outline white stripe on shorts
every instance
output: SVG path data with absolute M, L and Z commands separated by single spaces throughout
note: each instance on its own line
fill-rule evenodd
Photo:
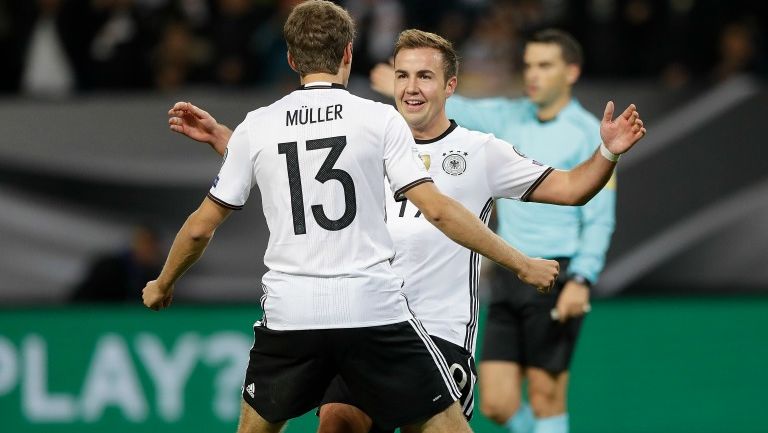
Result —
M 468 360 L 467 365 L 467 369 L 469 376 L 470 381 L 469 385 L 469 389 L 464 402 L 462 409 L 464 414 L 468 419 L 472 415 L 474 407 L 474 387 L 477 380 L 477 376 L 473 372 L 471 366 L 471 362 L 472 361 Z
M 438 368 L 448 389 L 454 400 L 458 400 L 462 396 L 451 374 L 444 357 L 429 335 L 418 320 L 410 319 L 408 321 L 422 340 L 430 353 Z

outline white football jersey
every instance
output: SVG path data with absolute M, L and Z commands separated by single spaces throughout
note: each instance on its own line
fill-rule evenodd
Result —
M 253 186 L 259 185 L 263 210 L 270 233 L 264 261 L 269 270 L 262 279 L 265 294 L 262 300 L 265 326 L 278 330 L 375 326 L 403 321 L 412 318 L 402 293 L 402 278 L 392 270 L 390 262 L 394 255 L 393 244 L 385 223 L 385 194 L 381 187 L 385 174 L 394 195 L 400 195 L 409 188 L 431 180 L 415 151 L 415 143 L 405 121 L 391 106 L 356 97 L 339 85 L 311 83 L 268 106 L 251 112 L 233 133 L 219 174 L 209 192 L 209 198 L 223 206 L 238 209 L 244 205 Z
M 397 202 L 391 198 L 387 200 L 387 224 L 395 244 L 396 256 L 391 266 L 405 278 L 404 290 L 411 308 L 430 334 L 459 345 L 474 353 L 478 318 L 478 291 L 480 256 L 452 241 L 426 220 L 412 203 L 405 201 Z M 553 169 L 518 154 L 510 144 L 487 134 L 468 130 L 451 121 L 451 127 L 438 138 L 431 140 L 416 140 L 419 155 L 427 167 L 429 174 L 442 193 L 455 199 L 487 223 L 492 209 L 494 198 L 507 198 L 525 200 L 535 188 Z

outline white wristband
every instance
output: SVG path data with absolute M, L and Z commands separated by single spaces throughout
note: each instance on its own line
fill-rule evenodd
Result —
M 599 149 L 602 156 L 608 160 L 612 162 L 616 162 L 620 159 L 620 154 L 615 154 L 613 153 L 601 142 Z

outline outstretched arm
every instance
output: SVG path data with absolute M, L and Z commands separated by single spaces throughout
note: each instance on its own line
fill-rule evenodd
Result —
M 223 155 L 233 131 L 226 126 L 219 123 L 207 112 L 189 102 L 177 102 L 168 112 L 169 118 L 168 122 L 171 130 L 186 136 L 194 140 L 207 143 L 220 155 Z
M 509 245 L 502 239 L 491 231 L 485 224 L 458 202 L 440 192 L 430 181 L 414 187 L 405 192 L 407 199 L 416 205 L 428 221 L 434 225 L 455 242 L 484 256 L 515 272 L 522 281 L 535 287 L 542 292 L 548 292 L 553 285 L 559 272 L 559 265 L 557 261 L 531 258 Z
M 206 197 L 200 207 L 190 215 L 178 233 L 171 248 L 168 256 L 161 272 L 157 279 L 147 283 L 142 292 L 143 304 L 153 310 L 157 310 L 168 307 L 172 300 L 175 283 L 202 255 L 217 227 L 227 218 L 231 211 L 215 203 Z
M 610 100 L 606 106 L 600 129 L 601 137 L 603 142 L 590 158 L 569 171 L 555 170 L 534 190 L 530 197 L 530 201 L 566 205 L 582 205 L 586 203 L 604 187 L 613 173 L 618 157 L 633 147 L 647 133 L 633 103 L 619 117 L 613 120 L 614 104 Z

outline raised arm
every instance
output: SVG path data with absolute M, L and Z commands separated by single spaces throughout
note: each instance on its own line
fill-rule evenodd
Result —
M 554 284 L 559 272 L 559 266 L 556 261 L 530 258 L 509 245 L 502 239 L 491 231 L 485 224 L 458 202 L 440 192 L 433 183 L 429 182 L 414 187 L 405 192 L 406 198 L 417 206 L 427 220 L 435 226 L 455 242 L 484 256 L 515 272 L 520 279 L 526 283 L 535 286 L 540 292 L 548 292 Z
M 189 216 L 185 223 L 177 234 L 162 270 L 157 279 L 147 283 L 142 292 L 142 297 L 144 305 L 155 311 L 169 306 L 172 300 L 175 283 L 202 255 L 217 227 L 227 218 L 231 211 L 215 203 L 206 197 L 199 208 Z
M 371 87 L 373 90 L 389 98 L 394 98 L 395 71 L 391 62 L 389 63 L 380 63 L 372 68 L 369 75 Z
M 177 102 L 168 112 L 169 118 L 168 122 L 171 130 L 186 136 L 197 141 L 206 143 L 210 145 L 214 151 L 223 156 L 227 146 L 228 141 L 232 134 L 232 130 L 226 126 L 217 122 L 210 114 L 189 102 Z
M 647 132 L 633 103 L 619 117 L 613 120 L 614 104 L 610 100 L 606 106 L 600 129 L 601 137 L 603 141 L 590 158 L 569 171 L 557 170 L 553 171 L 532 193 L 528 200 L 537 202 L 566 205 L 582 205 L 586 203 L 606 185 L 613 172 L 620 155 L 632 148 Z

